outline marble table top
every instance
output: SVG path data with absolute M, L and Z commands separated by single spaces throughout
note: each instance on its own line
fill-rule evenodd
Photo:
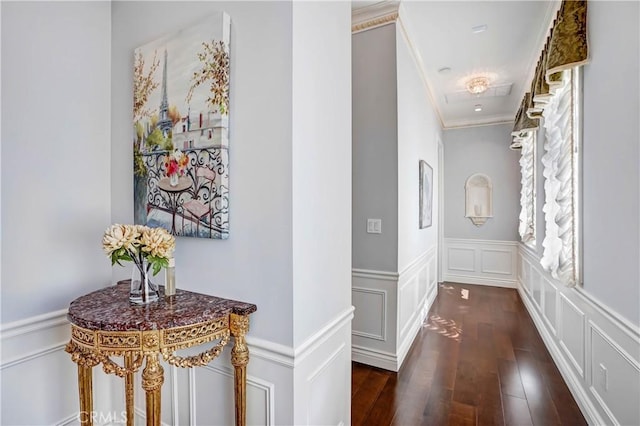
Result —
M 160 286 L 160 299 L 147 305 L 136 305 L 129 302 L 130 280 L 124 280 L 113 286 L 98 290 L 78 298 L 70 304 L 67 317 L 72 324 L 86 329 L 108 331 L 139 331 L 158 330 L 191 325 L 211 321 L 225 316 L 231 313 L 242 315 L 249 315 L 257 310 L 256 305 L 178 289 L 170 301 L 164 298 L 164 287 Z

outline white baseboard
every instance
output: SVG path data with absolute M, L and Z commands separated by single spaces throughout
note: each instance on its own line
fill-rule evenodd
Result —
M 395 354 L 356 345 L 352 345 L 351 352 L 353 361 L 391 371 L 398 371 L 398 356 Z
M 446 282 L 469 284 L 498 287 L 507 288 L 517 288 L 517 280 L 509 280 L 497 278 L 486 278 L 475 276 L 468 275 L 450 274 L 443 274 L 443 280 Z
M 386 272 L 382 273 L 372 270 L 352 270 L 352 301 L 356 309 L 352 330 L 352 357 L 354 361 L 393 371 L 399 370 L 437 294 L 437 266 L 436 247 L 434 246 L 404 267 L 401 273 Z

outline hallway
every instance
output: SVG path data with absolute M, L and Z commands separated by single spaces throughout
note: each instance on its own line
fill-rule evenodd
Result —
M 515 289 L 448 283 L 440 284 L 438 296 L 400 371 L 398 374 L 354 362 L 352 376 L 352 425 L 358 425 L 523 425 L 580 425 L 586 422 L 562 378 Z

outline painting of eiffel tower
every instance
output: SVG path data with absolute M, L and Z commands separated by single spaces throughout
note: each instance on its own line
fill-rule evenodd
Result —
M 221 12 L 137 48 L 134 52 L 133 136 L 134 206 L 135 223 L 166 228 L 174 235 L 206 238 L 225 239 L 229 237 L 228 211 L 229 207 L 228 172 L 229 127 L 230 111 L 229 99 L 230 37 L 230 17 L 225 13 Z

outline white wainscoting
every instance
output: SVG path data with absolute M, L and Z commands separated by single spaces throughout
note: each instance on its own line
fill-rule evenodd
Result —
M 393 371 L 398 371 L 437 294 L 437 265 L 436 248 L 433 247 L 416 259 L 400 273 L 380 271 L 355 269 L 352 272 L 352 302 L 355 308 L 355 314 L 352 326 L 352 357 L 355 361 Z
M 354 308 L 350 307 L 297 348 L 295 352 L 294 387 L 293 403 L 294 419 L 292 424 L 301 425 L 347 425 L 351 423 L 351 355 L 350 351 L 351 331 L 351 326 L 354 315 Z
M 78 413 L 77 367 L 64 349 L 70 337 L 70 327 L 66 318 L 67 310 L 60 310 L 10 323 L 3 324 L 0 331 L 2 352 L 0 367 L 2 394 L 2 413 L 1 424 L 20 425 L 72 425 L 79 424 Z M 103 412 L 104 421 L 118 421 L 120 413 L 110 409 L 112 397 L 110 388 L 113 378 L 96 369 L 93 379 L 95 401 L 94 410 Z
M 598 425 L 640 425 L 640 411 L 637 406 L 640 399 L 640 329 L 601 304 L 579 288 L 567 288 L 555 280 L 541 268 L 538 255 L 522 244 L 519 246 L 518 291 L 537 328 L 589 424 Z
M 290 347 L 248 336 L 247 341 L 250 352 L 250 360 L 247 370 L 247 425 L 311 424 L 349 424 L 350 414 L 351 363 L 349 348 L 354 307 L 350 307 L 335 318 L 294 350 Z M 176 369 L 165 365 L 165 384 L 163 388 L 162 415 L 164 425 L 221 426 L 234 424 L 233 374 L 228 347 L 220 357 L 205 367 L 190 369 Z M 141 391 L 136 402 L 138 416 L 144 424 L 144 396 Z M 171 368 L 178 377 L 172 381 L 167 373 Z M 199 352 L 198 348 L 190 348 L 184 354 L 194 354 Z
M 511 241 L 501 241 L 466 239 L 445 238 L 443 250 L 443 281 L 471 284 L 486 285 L 515 288 L 517 280 L 517 263 L 518 243 Z
M 325 326 L 296 349 L 247 335 L 250 359 L 247 371 L 247 423 L 251 425 L 308 424 L 350 424 L 350 412 L 351 360 L 349 350 L 353 306 Z M 2 393 L 2 413 L 1 424 L 20 425 L 49 424 L 63 426 L 79 425 L 77 379 L 77 366 L 63 350 L 70 337 L 70 326 L 66 318 L 66 309 L 4 325 L 1 330 L 2 354 L 0 366 Z M 220 357 L 207 366 L 190 369 L 175 368 L 163 362 L 165 380 L 162 390 L 162 425 L 228 425 L 234 423 L 233 402 L 233 372 L 230 360 L 231 341 Z M 94 408 L 97 425 L 122 424 L 124 405 L 124 387 L 122 379 L 104 373 L 97 366 L 93 371 Z M 136 421 L 142 425 L 145 421 L 144 396 L 138 372 L 135 387 Z M 294 394 L 301 407 L 305 407 L 304 416 L 294 419 Z M 196 354 L 203 348 L 192 348 L 180 354 Z
M 78 396 L 77 391 L 77 372 L 76 365 L 72 363 L 68 354 L 64 352 L 64 348 L 70 337 L 70 333 L 65 310 L 53 312 L 11 323 L 3 324 L 0 332 L 2 344 L 2 355 L 0 367 L 2 394 L 2 413 L 1 424 L 22 425 L 67 424 L 77 417 Z

